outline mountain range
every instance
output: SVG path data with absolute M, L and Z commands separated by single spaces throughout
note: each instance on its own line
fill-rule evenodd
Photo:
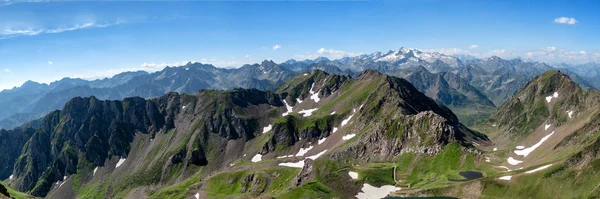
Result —
M 0 130 L 0 139 L 3 162 L 0 166 L 0 179 L 5 179 L 0 193 L 21 198 L 42 197 L 55 198 L 382 198 L 387 196 L 404 197 L 509 198 L 594 198 L 600 196 L 597 186 L 600 180 L 597 170 L 600 123 L 600 90 L 585 89 L 565 70 L 549 70 L 534 76 L 499 106 L 462 76 L 460 70 L 467 69 L 492 74 L 489 70 L 472 64 L 455 70 L 432 73 L 425 65 L 389 70 L 390 75 L 371 69 L 358 73 L 347 69 L 339 74 L 322 71 L 299 72 L 266 91 L 254 88 L 202 89 L 193 94 L 170 92 L 155 98 L 130 97 L 119 100 L 102 100 L 95 97 L 75 97 L 67 101 L 62 108 L 12 130 Z M 490 115 L 467 127 L 453 111 L 460 107 L 492 107 Z M 267 62 L 253 67 L 260 69 L 265 64 L 287 68 L 299 66 L 299 62 L 278 65 Z M 333 66 L 332 61 L 321 60 L 320 66 Z M 176 67 L 177 72 L 195 70 Z M 514 60 L 501 63 L 519 63 Z
M 537 62 L 526 62 L 519 59 L 507 60 L 496 57 L 485 59 L 463 58 L 432 52 L 423 52 L 416 49 L 402 48 L 384 53 L 379 52 L 334 60 L 321 57 L 313 60 L 296 61 L 292 59 L 279 64 L 269 61 L 264 61 L 259 64 L 245 65 L 239 68 L 231 69 L 218 68 L 210 64 L 192 63 L 177 67 L 168 67 L 158 72 L 148 73 L 143 71 L 122 73 L 109 78 L 90 81 L 79 79 L 67 78 L 48 84 L 42 84 L 29 81 L 18 87 L 0 92 L 0 109 L 4 110 L 0 115 L 0 128 L 11 129 L 60 108 L 73 97 L 85 97 L 94 96 L 99 99 L 118 100 L 128 97 L 139 96 L 147 99 L 164 95 L 169 92 L 194 93 L 201 89 L 212 89 L 255 88 L 261 90 L 273 90 L 278 85 L 294 76 L 318 69 L 329 73 L 355 76 L 367 70 L 375 70 L 407 79 L 421 91 L 438 102 L 451 108 L 465 124 L 470 125 L 477 121 L 488 117 L 494 109 L 508 99 L 535 76 L 547 70 L 556 68 L 546 64 Z M 600 80 L 593 66 L 581 68 L 562 64 L 557 66 L 583 88 L 593 88 L 599 84 Z M 435 84 L 427 81 L 434 78 L 431 74 L 440 76 Z M 473 103 L 477 104 L 475 109 L 465 106 Z

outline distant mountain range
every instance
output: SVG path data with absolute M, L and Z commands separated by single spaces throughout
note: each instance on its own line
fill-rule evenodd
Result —
M 373 70 L 407 79 L 421 91 L 438 102 L 451 108 L 465 124 L 471 124 L 490 115 L 495 108 L 511 97 L 519 89 L 535 76 L 549 69 L 560 68 L 583 88 L 600 87 L 600 69 L 594 64 L 575 66 L 561 64 L 554 67 L 540 62 L 526 62 L 519 59 L 507 60 L 495 57 L 484 59 L 462 56 L 451 56 L 433 52 L 423 52 L 415 49 L 401 48 L 398 50 L 385 53 L 379 52 L 334 60 L 321 57 L 313 60 L 296 61 L 292 59 L 279 64 L 269 61 L 264 61 L 259 64 L 246 65 L 235 69 L 225 69 L 206 64 L 192 63 L 177 67 L 168 67 L 152 74 L 143 71 L 122 73 L 110 78 L 91 81 L 80 79 L 65 78 L 50 84 L 41 84 L 29 81 L 18 87 L 0 92 L 0 128 L 11 129 L 33 119 L 38 118 L 54 110 L 61 109 L 68 100 L 74 97 L 85 97 L 94 96 L 100 99 L 116 100 L 136 96 L 147 98 L 161 96 L 169 92 L 194 93 L 202 89 L 210 89 L 255 88 L 261 90 L 273 90 L 279 84 L 297 75 L 318 69 L 333 74 L 356 76 L 366 70 Z M 476 105 L 476 109 L 469 109 L 467 105 Z

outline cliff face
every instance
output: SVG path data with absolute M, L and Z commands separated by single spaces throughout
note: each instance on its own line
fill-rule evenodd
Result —
M 258 128 L 258 116 L 249 108 L 263 104 L 270 109 L 274 106 L 282 105 L 276 95 L 256 90 L 247 90 L 239 89 L 225 92 L 208 90 L 201 92 L 195 96 L 170 93 L 162 97 L 150 100 L 139 98 L 127 98 L 121 101 L 102 101 L 95 98 L 75 98 L 69 101 L 62 110 L 51 113 L 45 117 L 37 130 L 28 129 L 24 132 L 2 131 L 0 134 L 5 142 L 12 138 L 16 139 L 15 146 L 30 136 L 26 144 L 21 144 L 23 150 L 11 150 L 5 155 L 17 158 L 14 164 L 14 187 L 22 191 L 28 191 L 35 196 L 44 196 L 55 182 L 62 181 L 66 177 L 77 173 L 83 163 L 104 168 L 107 159 L 115 157 L 126 159 L 131 152 L 131 143 L 141 134 L 153 137 L 159 134 L 167 134 L 173 131 L 192 128 L 189 124 L 178 126 L 184 120 L 190 119 L 194 129 L 192 133 L 204 134 L 197 137 L 197 141 L 191 139 L 189 146 L 173 151 L 171 162 L 175 164 L 182 163 L 198 165 L 206 165 L 208 161 L 204 149 L 212 134 L 227 140 L 235 140 L 240 139 L 249 140 L 254 138 L 254 133 Z M 4 169 L 5 175 L 9 174 L 10 169 Z M 9 161 L 6 165 L 13 165 Z

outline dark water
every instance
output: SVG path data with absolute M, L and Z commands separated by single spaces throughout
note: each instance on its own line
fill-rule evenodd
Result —
M 465 172 L 461 172 L 458 174 L 462 176 L 466 179 L 455 180 L 457 179 L 449 179 L 450 181 L 457 182 L 462 182 L 471 180 L 481 178 L 483 177 L 483 174 L 481 172 L 473 171 L 463 171 Z

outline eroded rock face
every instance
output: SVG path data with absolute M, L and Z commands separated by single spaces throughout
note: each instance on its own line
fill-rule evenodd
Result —
M 314 161 L 311 159 L 305 159 L 304 162 L 305 163 L 304 166 L 301 171 L 296 177 L 295 184 L 297 186 L 299 186 L 305 183 L 310 181 L 316 177 L 316 173 L 313 168 L 314 166 Z
M 23 152 L 14 165 L 14 184 L 17 189 L 38 196 L 44 196 L 50 189 L 53 183 L 78 172 L 78 166 L 83 160 L 97 166 L 104 166 L 105 161 L 114 156 L 127 159 L 133 140 L 139 134 L 149 134 L 151 138 L 160 133 L 189 137 L 181 140 L 189 143 L 170 143 L 170 145 L 177 145 L 182 147 L 167 156 L 168 163 L 156 163 L 166 168 L 178 164 L 192 164 L 205 167 L 209 161 L 205 152 L 206 146 L 212 144 L 217 148 L 220 143 L 238 139 L 250 140 L 258 129 L 258 121 L 261 107 L 266 111 L 277 108 L 282 103 L 276 94 L 252 89 L 237 89 L 230 91 L 203 91 L 194 96 L 171 93 L 159 98 L 148 100 L 141 98 L 127 98 L 121 101 L 102 101 L 95 98 L 75 98 L 68 102 L 62 110 L 54 112 L 45 117 L 36 131 L 32 130 L 29 141 L 23 146 Z M 3 172 L 10 174 L 10 169 L 4 169 Z M 9 135 L 1 132 L 0 136 Z M 197 135 L 193 140 L 191 135 Z M 212 158 L 220 158 L 220 155 Z
M 439 153 L 448 142 L 462 142 L 465 129 L 460 129 L 460 124 L 454 124 L 448 120 L 430 111 L 426 111 L 413 116 L 408 116 L 382 124 L 378 125 L 378 128 L 371 133 L 365 133 L 359 137 L 359 140 L 354 142 L 351 146 L 344 150 L 332 154 L 332 158 L 342 161 L 349 159 L 363 161 L 390 160 L 403 153 L 409 152 L 434 155 Z

